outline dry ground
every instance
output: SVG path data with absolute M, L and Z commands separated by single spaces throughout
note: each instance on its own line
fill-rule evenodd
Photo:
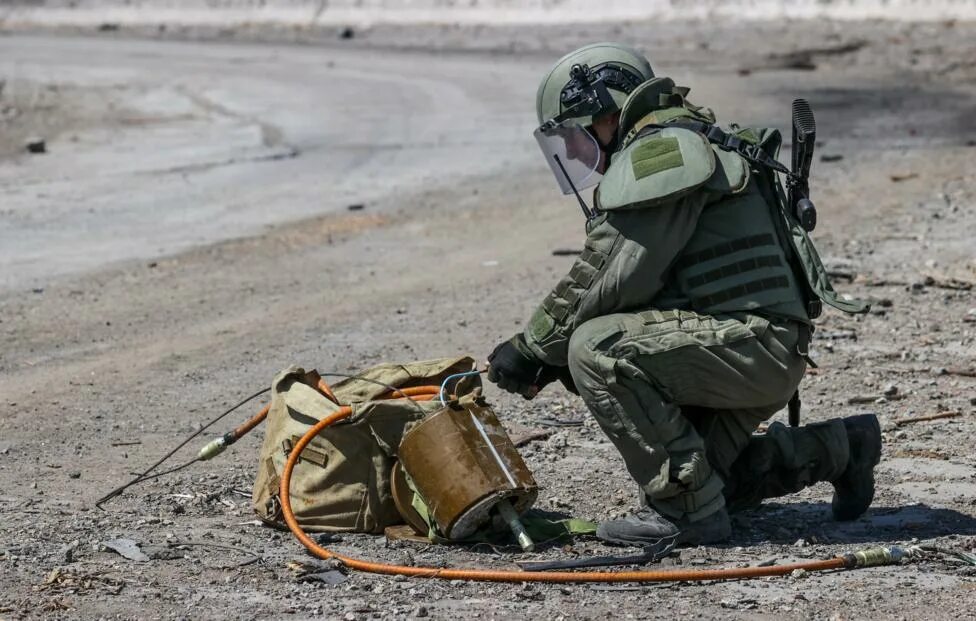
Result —
M 0 263 L 4 268 L 0 308 L 0 618 L 309 618 L 444 617 L 539 618 L 749 618 L 972 617 L 975 569 L 933 558 L 908 566 L 745 582 L 654 587 L 531 586 L 442 583 L 353 574 L 337 587 L 298 581 L 287 563 L 309 559 L 291 536 L 254 525 L 248 502 L 259 432 L 219 460 L 143 486 L 98 511 L 92 501 L 291 362 L 344 372 L 374 363 L 468 353 L 480 357 L 517 329 L 571 260 L 550 251 L 582 245 L 581 223 L 571 201 L 559 200 L 530 143 L 501 124 L 531 129 L 532 74 L 577 43 L 610 37 L 643 43 L 655 64 L 728 119 L 785 125 L 790 98 L 806 95 L 818 113 L 822 141 L 813 180 L 822 222 L 815 236 L 842 290 L 875 300 L 874 312 L 856 319 L 830 312 L 820 321 L 813 354 L 822 367 L 803 381 L 807 421 L 874 411 L 883 422 L 886 443 L 875 507 L 857 522 L 840 525 L 830 521 L 826 485 L 739 516 L 729 545 L 684 550 L 666 566 L 734 566 L 830 556 L 871 543 L 931 543 L 966 552 L 976 547 L 976 343 L 976 176 L 976 106 L 973 25 L 816 24 L 733 26 L 721 32 L 696 24 L 559 27 L 547 31 L 446 29 L 365 32 L 351 41 L 326 41 L 327 33 L 306 34 L 309 45 L 139 42 L 120 38 L 0 37 L 0 79 L 7 77 L 0 168 Z M 487 389 L 502 419 L 516 428 L 538 428 L 545 417 L 583 420 L 522 451 L 543 488 L 540 507 L 596 519 L 627 512 L 636 499 L 620 461 L 578 400 L 551 387 L 530 403 Z M 346 535 L 334 546 L 347 554 L 421 564 L 512 567 L 514 549 L 423 548 Z M 389 61 L 407 93 L 385 108 L 327 98 Z M 119 537 L 138 539 L 159 558 L 140 564 L 106 551 L 100 542 Z M 442 96 L 458 130 L 429 140 L 437 119 L 420 116 Z M 18 152 L 23 136 L 38 133 L 48 138 L 50 155 L 29 157 Z M 551 558 L 602 551 L 594 541 L 543 550 Z M 340 79 L 308 69 L 321 57 L 351 68 Z M 357 140 L 337 141 L 336 124 L 355 128 Z M 902 422 L 940 412 L 959 415 L 928 422 Z M 422 93 L 408 93 L 413 77 L 426 80 Z M 288 86 L 308 88 L 290 100 Z

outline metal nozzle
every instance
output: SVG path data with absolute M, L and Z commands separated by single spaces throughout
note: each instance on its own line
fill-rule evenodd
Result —
M 515 536 L 520 546 L 524 552 L 530 552 L 534 551 L 535 547 L 534 543 L 526 531 L 524 526 L 521 522 L 518 515 L 508 499 L 504 499 L 496 505 L 500 515 L 505 521 Z
M 198 460 L 205 461 L 211 459 L 217 456 L 225 450 L 227 443 L 223 436 L 212 441 L 203 447 L 201 449 L 198 454 Z

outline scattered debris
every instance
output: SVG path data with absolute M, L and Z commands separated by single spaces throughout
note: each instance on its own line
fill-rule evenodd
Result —
M 902 449 L 894 452 L 892 456 L 896 457 L 915 458 L 931 459 L 943 461 L 947 461 L 949 457 L 933 450 L 923 449 Z
M 75 552 L 80 544 L 80 540 L 75 540 L 66 544 L 59 549 L 59 553 L 64 563 L 72 563 L 75 559 Z
M 914 423 L 930 421 L 943 419 L 954 418 L 962 415 L 962 412 L 958 411 L 950 411 L 926 416 L 911 418 L 897 419 L 893 421 L 896 426 L 901 426 Z
M 83 592 L 98 591 L 112 595 L 118 595 L 125 586 L 125 581 L 121 578 L 105 575 L 106 572 L 86 572 L 66 570 L 58 567 L 48 573 L 43 583 L 34 588 L 39 591 L 48 591 L 63 592 L 67 594 L 78 594 Z M 66 610 L 67 606 L 62 604 L 63 608 L 55 608 L 50 610 Z
M 515 447 L 522 447 L 534 441 L 548 438 L 549 437 L 556 432 L 556 429 L 551 429 L 549 430 L 541 430 L 528 432 L 522 435 L 514 436 L 512 440 Z
M 817 69 L 817 64 L 813 61 L 817 57 L 824 57 L 842 55 L 855 52 L 866 46 L 868 41 L 862 40 L 856 40 L 851 42 L 834 46 L 800 49 L 784 53 L 769 54 L 766 58 L 767 62 L 765 64 L 753 67 L 746 67 L 739 70 L 740 75 L 747 75 L 755 71 L 784 69 L 810 71 Z
M 336 559 L 328 561 L 317 560 L 309 561 L 297 561 L 293 560 L 286 563 L 286 567 L 295 574 L 296 578 L 299 582 L 320 582 L 331 585 L 341 584 L 348 579 L 345 566 Z
M 120 538 L 102 542 L 102 545 L 106 548 L 113 551 L 130 560 L 141 562 L 147 562 L 151 560 L 149 556 L 142 552 L 137 542 L 131 539 Z
M 975 286 L 973 282 L 951 277 L 943 278 L 937 278 L 933 276 L 926 276 L 921 283 L 913 283 L 913 287 L 920 285 L 925 287 L 929 287 L 952 290 L 967 291 L 971 290 Z
M 544 417 L 534 421 L 540 425 L 551 427 L 576 427 L 584 425 L 584 419 L 561 419 L 553 417 Z
M 976 368 L 968 368 L 951 367 L 947 368 L 939 368 L 936 373 L 938 375 L 953 375 L 965 377 L 972 377 L 976 378 Z
M 893 174 L 889 176 L 889 177 L 892 182 L 900 182 L 916 178 L 919 176 L 918 173 L 910 172 L 912 173 L 897 174 Z
M 903 394 L 894 394 L 890 395 L 880 394 L 870 394 L 866 395 L 858 395 L 850 397 L 847 401 L 847 404 L 851 405 L 858 404 L 881 403 L 887 401 L 891 401 L 904 399 L 907 396 Z
M 46 143 L 46 139 L 39 137 L 31 137 L 26 140 L 24 146 L 25 150 L 29 153 L 36 154 L 42 154 L 47 152 Z
M 348 580 L 348 576 L 337 569 L 321 572 L 305 574 L 299 577 L 300 582 L 319 582 L 331 585 L 338 585 Z
M 825 332 L 817 334 L 817 339 L 828 340 L 843 340 L 847 339 L 852 340 L 857 340 L 857 333 L 852 330 L 844 330 L 846 331 Z
M 826 270 L 829 277 L 837 279 L 843 279 L 850 282 L 854 281 L 857 276 L 857 272 L 851 269 L 839 268 L 834 268 Z

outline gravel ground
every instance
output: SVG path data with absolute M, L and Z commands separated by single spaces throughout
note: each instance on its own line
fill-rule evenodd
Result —
M 220 459 L 135 488 L 99 511 L 93 501 L 289 363 L 345 372 L 376 363 L 469 353 L 480 358 L 516 330 L 572 259 L 551 252 L 582 246 L 581 222 L 571 201 L 557 199 L 548 173 L 530 162 L 531 138 L 516 145 L 509 161 L 489 166 L 469 157 L 467 167 L 421 184 L 385 188 L 375 160 L 352 158 L 340 169 L 320 169 L 311 154 L 232 162 L 216 173 L 151 159 L 160 137 L 196 132 L 212 117 L 198 111 L 130 120 L 149 104 L 117 92 L 143 86 L 136 71 L 110 73 L 93 60 L 109 42 L 119 47 L 119 65 L 155 67 L 170 56 L 183 58 L 192 92 L 209 76 L 220 85 L 233 65 L 264 54 L 287 70 L 311 55 L 406 59 L 398 71 L 428 75 L 443 62 L 498 81 L 491 67 L 543 68 L 559 52 L 593 39 L 642 40 L 653 62 L 717 110 L 721 119 L 785 124 L 790 98 L 807 95 L 818 114 L 821 140 L 813 182 L 822 220 L 815 236 L 840 289 L 876 301 L 872 313 L 856 319 L 828 311 L 820 321 L 812 353 L 820 365 L 803 382 L 806 421 L 873 411 L 882 421 L 885 446 L 875 507 L 855 523 L 837 524 L 829 519 L 830 486 L 821 485 L 735 517 L 735 536 L 727 545 L 685 549 L 661 562 L 665 568 L 733 567 L 828 557 L 867 545 L 924 543 L 971 553 L 976 547 L 976 462 L 969 443 L 976 435 L 976 243 L 976 172 L 976 74 L 972 24 L 798 23 L 730 26 L 718 36 L 701 24 L 639 24 L 541 29 L 376 29 L 339 42 L 320 31 L 292 43 L 142 43 L 111 32 L 98 39 L 1 37 L 0 79 L 12 75 L 1 98 L 0 187 L 13 200 L 0 208 L 0 221 L 22 241 L 0 250 L 0 259 L 13 271 L 36 240 L 31 277 L 7 277 L 0 300 L 0 618 L 402 618 L 674 618 L 935 618 L 972 617 L 976 569 L 935 555 L 905 566 L 735 582 L 654 586 L 500 585 L 399 579 L 354 573 L 336 586 L 301 579 L 313 561 L 289 535 L 256 525 L 248 503 L 260 430 Z M 521 450 L 542 487 L 539 508 L 600 520 L 632 510 L 636 495 L 620 460 L 577 398 L 551 387 L 530 403 L 488 387 L 488 396 L 513 432 L 544 429 L 548 418 L 579 422 Z M 80 211 L 145 204 L 119 236 L 144 235 L 179 199 L 220 201 L 223 194 L 194 195 L 200 184 L 242 192 L 260 189 L 269 218 L 220 234 L 234 209 L 187 211 L 175 225 L 213 219 L 215 233 L 203 241 L 190 234 L 178 250 L 126 246 L 80 266 L 72 253 L 107 220 Z M 348 555 L 412 564 L 514 568 L 514 560 L 596 554 L 608 549 L 586 538 L 526 556 L 511 548 L 422 546 L 363 535 L 344 535 L 331 546 Z M 516 115 L 499 96 L 477 112 L 531 127 L 531 83 Z M 235 125 L 207 139 L 231 155 L 256 153 Z M 138 540 L 150 560 L 133 562 L 107 549 L 103 542 L 119 538 Z M 23 138 L 38 133 L 47 138 L 50 155 L 22 154 Z M 96 183 L 121 158 L 151 163 Z M 451 143 L 430 148 L 444 162 L 470 153 Z M 302 123 L 283 131 L 282 145 L 303 142 Z M 347 112 L 381 124 L 390 118 L 371 108 Z M 320 201 L 288 190 L 316 180 Z M 455 90 L 484 103 L 474 77 Z M 250 77 L 258 84 L 277 69 L 271 61 Z M 348 193 L 330 203 L 327 188 L 342 182 Z M 426 152 L 410 147 L 402 159 L 423 161 Z M 159 191 L 168 196 L 161 208 L 143 197 Z M 52 52 L 46 66 L 31 52 L 46 46 Z M 75 239 L 58 227 L 70 216 Z

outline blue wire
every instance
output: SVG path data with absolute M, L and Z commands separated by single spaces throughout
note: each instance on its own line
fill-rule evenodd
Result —
M 455 378 L 465 377 L 466 376 L 477 375 L 481 373 L 478 369 L 473 371 L 465 372 L 461 373 L 453 374 L 446 377 L 441 385 L 439 393 L 439 397 L 442 405 L 447 405 L 444 397 L 444 392 L 447 386 L 448 382 Z

